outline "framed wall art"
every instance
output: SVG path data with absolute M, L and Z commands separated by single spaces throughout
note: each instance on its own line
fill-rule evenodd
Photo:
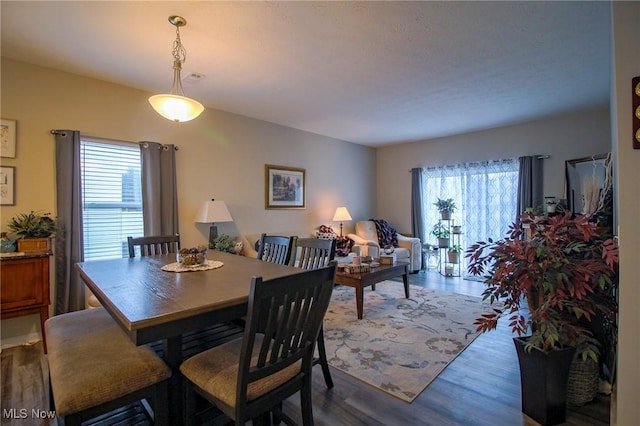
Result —
M 15 167 L 11 166 L 0 166 L 0 205 L 15 205 Z
M 8 119 L 1 119 L 0 128 L 0 157 L 12 158 L 16 158 L 16 121 Z
M 265 167 L 265 209 L 301 209 L 305 208 L 306 190 L 305 169 L 273 165 L 266 164 Z

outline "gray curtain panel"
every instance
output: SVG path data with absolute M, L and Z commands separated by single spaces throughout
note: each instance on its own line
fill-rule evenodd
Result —
M 176 147 L 172 144 L 166 145 L 145 141 L 139 143 L 141 154 L 143 211 L 144 223 L 144 232 L 146 236 L 163 235 L 175 235 L 179 233 L 178 224 L 177 193 L 175 158 Z
M 55 286 L 56 290 L 55 315 L 83 309 L 85 304 L 85 286 L 74 266 L 78 262 L 83 262 L 82 194 L 81 187 L 80 147 L 81 143 L 80 132 L 76 130 L 51 130 L 55 137 L 56 165 L 57 217 L 58 228 L 56 232 L 55 245 L 56 249 L 55 260 Z
M 526 208 L 530 207 L 534 208 L 543 204 L 543 160 L 537 156 L 524 156 L 519 158 L 518 196 L 518 200 L 516 216 L 516 221 L 520 215 Z
M 413 236 L 419 238 L 422 242 L 426 241 L 425 226 L 424 204 L 423 201 L 423 172 L 422 168 L 411 168 L 412 180 L 411 194 L 412 230 Z M 422 265 L 426 265 L 425 253 L 423 251 L 422 256 Z

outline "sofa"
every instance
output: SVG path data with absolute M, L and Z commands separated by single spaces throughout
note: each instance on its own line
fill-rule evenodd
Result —
M 355 227 L 355 234 L 347 234 L 355 242 L 354 251 L 363 256 L 370 256 L 377 259 L 383 252 L 384 247 L 380 246 L 376 225 L 374 221 L 357 221 Z M 422 245 L 419 238 L 411 237 L 407 237 L 399 233 L 395 233 L 398 246 L 393 249 L 397 260 L 402 261 L 408 261 L 410 264 L 409 268 L 412 273 L 418 272 L 422 266 Z M 394 233 L 395 231 L 391 228 Z

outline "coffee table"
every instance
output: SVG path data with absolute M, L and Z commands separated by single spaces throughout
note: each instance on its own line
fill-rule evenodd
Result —
M 373 291 L 375 291 L 375 284 L 385 280 L 397 277 L 402 275 L 406 298 L 410 297 L 408 278 L 408 268 L 409 262 L 397 261 L 391 265 L 380 265 L 379 267 L 371 268 L 370 272 L 356 273 L 346 273 L 342 270 L 338 270 L 336 274 L 336 284 L 346 285 L 355 288 L 356 296 L 357 318 L 362 320 L 363 316 L 363 288 L 371 286 Z

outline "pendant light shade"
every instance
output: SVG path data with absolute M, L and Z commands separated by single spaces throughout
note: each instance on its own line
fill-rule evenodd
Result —
M 186 61 L 186 51 L 180 40 L 179 28 L 186 25 L 186 20 L 179 16 L 169 16 L 169 22 L 176 27 L 176 39 L 173 46 L 174 70 L 174 75 L 173 86 L 169 94 L 160 94 L 149 97 L 149 102 L 157 113 L 168 119 L 177 122 L 182 122 L 189 121 L 199 116 L 204 111 L 204 106 L 195 100 L 185 96 L 182 88 L 180 72 L 182 67 L 182 63 Z
M 170 94 L 159 94 L 150 97 L 149 102 L 155 110 L 157 112 L 164 117 L 172 121 L 181 122 L 189 121 L 197 117 L 203 112 L 204 108 L 202 104 L 190 98 L 182 96 Z

